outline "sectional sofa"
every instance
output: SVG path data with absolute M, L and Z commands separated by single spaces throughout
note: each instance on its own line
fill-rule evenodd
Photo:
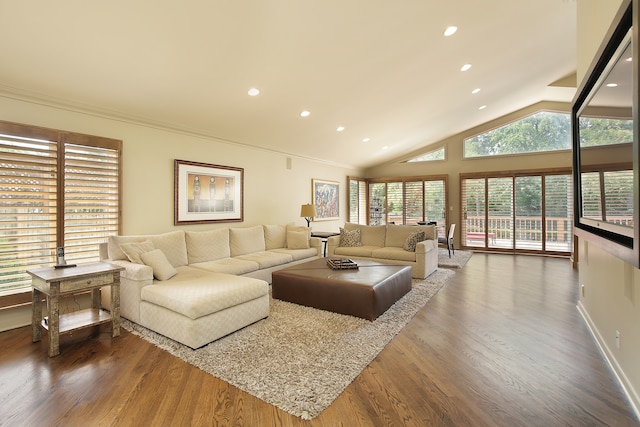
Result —
M 416 226 L 402 225 L 390 225 L 372 226 L 350 223 L 346 223 L 339 236 L 333 236 L 327 239 L 327 257 L 343 257 L 355 259 L 369 259 L 382 262 L 408 265 L 412 266 L 412 278 L 424 279 L 436 270 L 438 266 L 438 246 L 436 225 L 420 225 Z
M 102 259 L 125 268 L 121 275 L 120 295 L 121 305 L 121 316 L 193 348 L 197 348 L 268 316 L 269 312 L 269 285 L 272 271 L 323 256 L 321 239 L 310 237 L 310 228 L 287 225 L 260 225 L 242 228 L 220 228 L 204 231 L 174 231 L 162 234 L 111 237 L 100 248 Z M 103 303 L 110 301 L 109 295 L 103 295 Z M 105 287 L 102 294 L 110 292 L 110 287 Z

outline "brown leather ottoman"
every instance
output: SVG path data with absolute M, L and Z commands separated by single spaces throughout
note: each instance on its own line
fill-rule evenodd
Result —
M 410 266 L 384 264 L 366 260 L 354 260 L 359 266 L 359 270 L 333 270 L 326 265 L 326 257 L 272 272 L 272 296 L 277 299 L 338 313 L 374 320 L 383 313 L 410 290 L 412 275 Z

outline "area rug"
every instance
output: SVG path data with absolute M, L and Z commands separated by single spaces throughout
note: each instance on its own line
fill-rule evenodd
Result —
M 470 251 L 456 250 L 454 251 L 456 252 L 451 254 L 451 259 L 449 256 L 448 250 L 445 248 L 439 248 L 438 268 L 462 268 L 467 262 L 474 253 Z
M 202 370 L 229 383 L 250 394 L 291 414 L 306 420 L 313 419 L 332 403 L 343 391 L 446 282 L 456 272 L 446 269 L 438 269 L 425 280 L 413 280 L 413 289 L 373 322 L 358 318 L 329 312 L 272 299 L 269 317 L 199 349 L 194 350 L 131 322 L 123 320 L 124 328 Z

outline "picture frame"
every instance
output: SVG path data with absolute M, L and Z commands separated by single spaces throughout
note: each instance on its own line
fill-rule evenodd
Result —
M 316 209 L 316 215 L 313 221 L 335 220 L 339 219 L 340 184 L 338 182 L 319 179 L 312 179 L 312 199 Z
M 244 217 L 243 187 L 244 183 L 244 169 L 240 168 L 175 159 L 174 164 L 174 225 L 195 224 L 213 222 L 232 222 L 243 221 Z

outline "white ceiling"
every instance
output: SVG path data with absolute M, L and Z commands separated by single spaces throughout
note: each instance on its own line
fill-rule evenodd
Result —
M 397 158 L 469 128 L 542 100 L 570 102 L 576 89 L 549 87 L 552 82 L 576 72 L 576 0 L 399 0 L 184 0 L 114 0 L 97 2 L 82 0 L 0 0 L 3 22 L 0 28 L 0 92 L 27 96 L 135 120 L 172 127 L 235 142 L 342 165 L 366 167 Z M 445 38 L 442 33 L 449 24 L 460 27 L 455 35 Z M 262 90 L 257 98 L 246 95 L 251 86 Z M 461 73 L 460 66 L 470 62 L 472 69 Z M 299 117 L 302 109 L 312 112 L 308 118 Z M 473 88 L 482 88 L 478 94 L 471 95 Z

